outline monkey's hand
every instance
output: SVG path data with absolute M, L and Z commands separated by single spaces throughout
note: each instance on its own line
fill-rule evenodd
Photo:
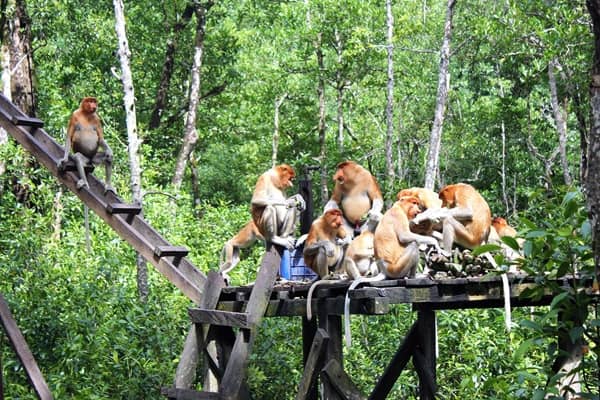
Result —
M 367 214 L 367 223 L 374 224 L 376 225 L 381 219 L 382 217 L 382 213 L 376 210 L 371 209 Z
M 349 235 L 348 235 L 343 238 L 336 238 L 336 244 L 342 247 L 346 247 L 351 243 L 352 239 L 353 238 Z
M 306 204 L 303 198 L 300 194 L 296 194 L 286 199 L 286 204 L 287 208 L 295 208 L 299 211 L 304 211 L 306 208 Z

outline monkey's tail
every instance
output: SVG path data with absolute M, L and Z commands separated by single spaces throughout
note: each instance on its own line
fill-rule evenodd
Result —
M 503 273 L 501 276 L 502 281 L 504 302 L 505 322 L 505 327 L 507 332 L 511 332 L 512 322 L 511 310 L 510 293 L 510 288 L 507 274 Z M 498 267 L 493 257 L 487 252 L 483 254 L 488 261 L 496 268 Z
M 345 297 L 344 310 L 344 324 L 345 338 L 347 346 L 350 347 L 351 345 L 350 312 L 349 313 L 350 303 L 349 292 L 355 289 L 359 284 L 367 282 L 374 282 L 381 281 L 386 279 L 386 275 L 381 271 L 378 275 L 371 277 L 362 277 L 355 279 L 349 287 Z
M 325 280 L 318 280 L 313 283 L 309 289 L 307 296 L 306 315 L 306 316 L 309 321 L 312 319 L 312 305 L 311 307 L 313 293 L 317 286 L 319 286 L 326 282 Z

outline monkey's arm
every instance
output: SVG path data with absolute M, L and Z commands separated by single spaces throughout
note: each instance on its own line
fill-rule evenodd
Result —
M 322 248 L 328 257 L 333 256 L 335 251 L 335 247 L 333 243 L 329 240 L 320 240 L 305 246 L 303 253 L 304 254 L 309 256 L 317 254 Z
M 414 233 L 408 230 L 397 230 L 396 234 L 399 241 L 402 245 L 406 246 L 415 241 L 418 244 L 423 244 L 435 246 L 437 248 L 439 248 L 439 242 L 435 238 L 431 236 L 427 236 Z
M 104 150 L 105 156 L 104 156 L 107 161 L 112 161 L 113 155 L 112 151 L 108 144 L 107 143 L 101 135 L 99 135 L 99 146 L 101 146 Z
M 473 218 L 473 212 L 471 208 L 467 207 L 458 207 L 450 209 L 449 210 L 449 215 L 456 219 L 457 220 L 472 220 Z
M 57 163 L 57 168 L 61 171 L 64 169 L 65 165 L 68 160 L 69 154 L 71 150 L 71 143 L 74 132 L 74 125 L 72 119 L 69 122 L 65 136 L 65 149 L 63 157 Z

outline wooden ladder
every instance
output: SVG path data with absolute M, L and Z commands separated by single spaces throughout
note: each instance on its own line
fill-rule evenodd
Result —
M 163 388 L 162 393 L 170 399 L 185 399 L 189 400 L 212 399 L 233 400 L 250 398 L 246 382 L 246 375 L 249 356 L 261 322 L 267 308 L 278 272 L 283 249 L 279 246 L 268 244 L 244 312 L 230 312 L 216 310 L 219 294 L 224 284 L 222 277 L 216 273 L 209 274 L 205 288 L 206 300 L 201 307 L 189 309 L 190 318 L 196 327 L 197 345 L 205 355 L 210 370 L 217 378 L 219 382 L 218 392 L 196 391 L 187 387 L 177 387 Z M 215 358 L 208 349 L 210 342 L 216 339 L 220 348 L 221 361 Z
M 171 245 L 143 219 L 140 205 L 128 204 L 111 191 L 106 191 L 103 183 L 91 174 L 93 167 L 86 168 L 87 177 L 89 188 L 77 188 L 78 175 L 71 157 L 64 170 L 59 170 L 57 164 L 64 154 L 64 147 L 56 142 L 43 128 L 43 122 L 36 118 L 28 117 L 4 96 L 0 94 L 0 125 L 42 165 L 52 173 L 57 180 L 79 197 L 81 201 L 101 218 L 162 274 L 196 304 L 200 304 L 204 283 L 207 277 L 185 258 L 188 253 L 187 248 Z

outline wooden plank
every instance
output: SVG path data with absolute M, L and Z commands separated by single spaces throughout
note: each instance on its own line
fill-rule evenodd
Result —
M 13 125 L 14 124 L 18 126 L 27 126 L 36 128 L 40 128 L 44 126 L 44 122 L 40 119 L 31 117 L 14 115 L 12 118 Z
M 169 387 L 165 387 L 161 389 L 161 394 L 169 399 L 176 400 L 221 400 L 219 393 L 213 392 L 205 392 L 197 391 L 190 389 L 182 389 Z
M 430 309 L 423 309 L 418 311 L 417 325 L 418 327 L 418 339 L 419 343 L 413 354 L 413 362 L 419 376 L 420 400 L 433 400 L 437 389 L 436 380 L 436 345 L 437 341 L 436 322 L 436 317 L 435 312 Z
M 182 257 L 186 256 L 190 251 L 185 247 L 181 246 L 159 245 L 154 248 L 154 255 L 157 257 L 165 257 L 169 256 Z
M 304 370 L 295 399 L 298 400 L 306 400 L 310 398 L 311 394 L 316 388 L 316 382 L 319 371 L 323 368 L 325 352 L 323 350 L 328 346 L 329 336 L 325 330 L 321 329 L 317 329 L 311 347 L 308 357 L 304 365 Z
M 240 328 L 251 329 L 253 325 L 247 313 L 246 313 L 212 310 L 195 308 L 188 310 L 192 322 L 197 323 Z
M 407 364 L 411 357 L 413 349 L 418 343 L 418 328 L 416 322 L 412 327 L 403 341 L 384 372 L 379 379 L 372 392 L 369 397 L 369 400 L 379 400 L 387 398 L 387 397 L 396 381 Z
M 10 343 L 19 359 L 26 373 L 28 379 L 40 400 L 52 400 L 53 397 L 43 376 L 20 330 L 19 329 L 4 297 L 0 294 L 0 319 Z
M 141 206 L 136 204 L 118 203 L 109 203 L 106 208 L 108 213 L 112 215 L 113 214 L 136 214 L 134 215 L 140 214 L 142 210 Z
M 347 400 L 364 400 L 367 398 L 359 390 L 342 368 L 341 364 L 337 360 L 333 359 L 327 363 L 322 372 L 322 377 L 323 375 L 328 379 L 329 384 L 333 386 L 342 399 Z
M 256 328 L 262 319 L 267 306 L 273 288 L 273 284 L 277 276 L 281 259 L 282 248 L 272 244 L 268 244 L 261 263 L 261 266 L 257 274 L 257 278 L 247 305 L 248 322 L 253 329 L 240 329 L 237 334 L 235 343 L 221 383 L 220 391 L 224 400 L 234 400 L 237 398 L 243 383 L 246 379 L 248 359 L 256 333 Z

